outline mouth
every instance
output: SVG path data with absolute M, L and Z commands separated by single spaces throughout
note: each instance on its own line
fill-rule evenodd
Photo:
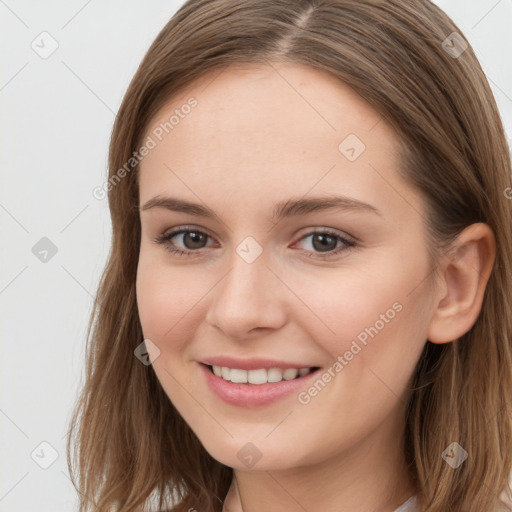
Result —
M 206 385 L 215 396 L 230 405 L 245 409 L 265 406 L 299 393 L 303 389 L 310 385 L 317 377 L 321 367 L 279 368 L 275 367 L 263 368 L 255 368 L 249 370 L 199 363 L 198 367 Z
M 261 368 L 248 370 L 236 368 L 232 368 L 224 366 L 212 365 L 201 363 L 214 375 L 226 381 L 238 384 L 242 384 L 258 386 L 266 384 L 277 383 L 284 381 L 298 380 L 320 369 L 319 367 L 312 367 L 290 368 L 283 369 L 279 368 Z

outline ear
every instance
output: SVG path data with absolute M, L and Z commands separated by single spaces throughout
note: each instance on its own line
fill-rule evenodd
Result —
M 436 306 L 428 329 L 428 340 L 434 343 L 445 343 L 456 340 L 472 328 L 481 310 L 485 289 L 493 267 L 495 256 L 495 237 L 490 227 L 483 223 L 475 223 L 463 230 L 451 245 L 449 251 L 441 259 L 439 266 L 440 281 L 436 293 Z

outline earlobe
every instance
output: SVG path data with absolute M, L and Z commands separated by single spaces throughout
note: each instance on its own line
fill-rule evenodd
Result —
M 450 246 L 450 250 L 442 257 L 439 263 L 439 273 L 441 281 L 438 286 L 438 293 L 435 298 L 436 302 L 428 333 L 428 339 L 433 343 L 446 343 L 457 339 L 470 330 L 476 321 L 481 309 L 487 283 L 493 267 L 495 256 L 495 240 L 493 232 L 487 224 L 481 223 L 476 223 L 464 229 Z

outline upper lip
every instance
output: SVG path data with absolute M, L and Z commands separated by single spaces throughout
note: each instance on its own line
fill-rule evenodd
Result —
M 234 369 L 252 370 L 259 369 L 281 368 L 282 370 L 292 368 L 298 369 L 305 368 L 313 368 L 313 365 L 293 362 L 289 362 L 275 359 L 260 358 L 240 359 L 227 356 L 220 356 L 216 357 L 212 357 L 200 360 L 200 362 L 207 365 L 212 365 Z

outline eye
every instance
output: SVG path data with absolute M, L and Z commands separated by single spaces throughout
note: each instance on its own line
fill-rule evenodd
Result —
M 172 231 L 163 233 L 153 240 L 157 243 L 164 245 L 165 249 L 179 256 L 193 256 L 201 252 L 201 249 L 206 248 L 208 240 L 211 238 L 208 234 L 200 230 L 189 227 L 181 227 Z M 354 239 L 342 235 L 335 231 L 325 228 L 321 228 L 305 235 L 297 243 L 301 242 L 311 237 L 310 244 L 311 249 L 304 250 L 305 256 L 313 258 L 325 258 L 335 256 L 342 252 L 355 247 L 357 243 Z
M 209 235 L 199 230 L 183 227 L 170 232 L 168 232 L 158 236 L 154 241 L 157 243 L 164 245 L 165 248 L 172 253 L 180 256 L 185 255 L 190 255 L 194 252 L 199 252 L 198 249 L 204 248 L 208 238 L 210 238 Z M 175 241 L 172 240 L 175 239 L 180 242 L 184 247 L 184 249 L 177 247 Z
M 309 233 L 302 237 L 299 241 L 299 243 L 309 238 L 310 242 L 304 245 L 309 245 L 311 249 L 306 250 L 306 256 L 314 258 L 325 258 L 335 256 L 356 246 L 357 242 L 352 238 L 344 236 L 333 230 L 322 228 Z

